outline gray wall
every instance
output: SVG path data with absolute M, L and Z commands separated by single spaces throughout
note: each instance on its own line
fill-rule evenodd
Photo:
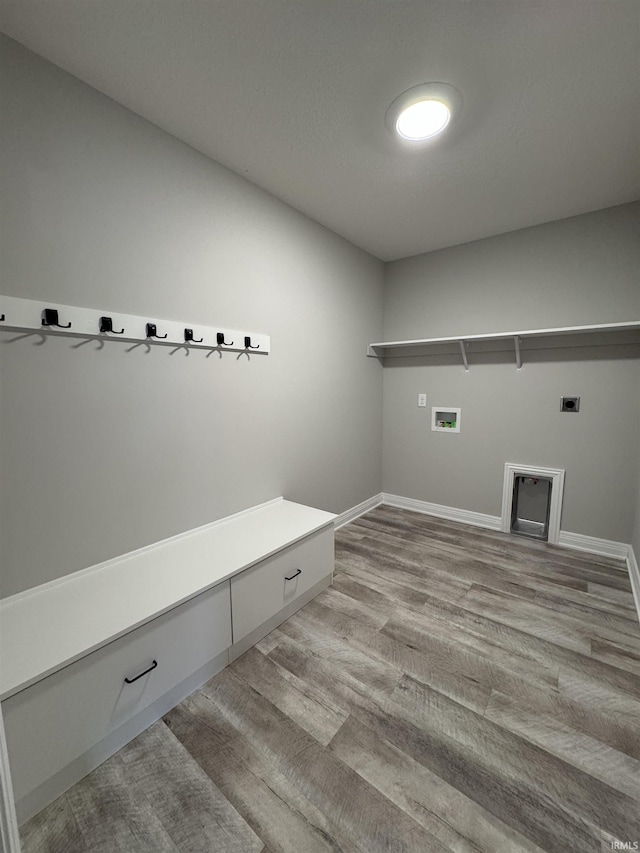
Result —
M 504 462 L 565 468 L 566 476 L 562 530 L 626 542 L 632 539 L 638 492 L 638 460 L 640 428 L 640 365 L 637 346 L 539 352 L 528 356 L 520 373 L 507 355 L 470 356 L 471 368 L 467 374 L 455 359 L 387 359 L 384 382 L 383 487 L 386 492 L 492 515 L 500 515 Z M 396 340 L 640 319 L 638 228 L 640 204 L 631 204 L 391 263 L 386 270 L 384 340 Z M 462 429 L 459 435 L 430 432 L 431 405 L 462 406 Z M 572 416 L 558 412 L 562 393 L 582 396 L 581 413 Z M 427 409 L 417 408 L 417 393 L 427 393 Z
M 640 365 L 626 350 L 566 350 L 558 361 L 542 353 L 528 359 L 521 373 L 501 356 L 477 357 L 469 374 L 450 359 L 395 360 L 384 371 L 384 419 L 381 365 L 362 356 L 368 341 L 634 319 L 640 317 L 637 232 L 639 205 L 628 205 L 396 262 L 386 268 L 384 331 L 381 263 L 9 40 L 0 37 L 2 133 L 0 259 L 4 294 L 265 332 L 272 336 L 272 355 L 251 358 L 139 347 L 82 345 L 70 339 L 39 339 L 0 332 L 0 535 L 2 539 L 2 594 L 7 595 L 279 495 L 340 513 L 381 490 L 494 515 L 499 514 L 503 463 L 510 461 L 567 468 L 563 529 L 640 545 L 638 452 Z M 428 418 L 434 404 L 463 407 L 461 435 L 431 433 Z M 583 409 L 577 417 L 558 414 L 561 393 L 580 393 Z M 428 393 L 428 409 L 415 406 L 418 392 Z
M 0 501 L 4 596 L 280 495 L 339 513 L 381 491 L 382 370 L 379 364 L 364 357 L 366 344 L 382 335 L 382 264 L 15 43 L 1 39 L 2 181 L 1 241 L 2 292 L 8 295 L 270 333 L 273 353 L 265 357 L 176 352 L 160 347 L 132 349 L 119 343 L 77 345 L 78 340 L 24 337 L 2 332 Z

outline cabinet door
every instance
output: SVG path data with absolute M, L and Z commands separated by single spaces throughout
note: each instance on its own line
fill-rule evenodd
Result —
M 334 545 L 333 528 L 326 528 L 285 549 L 274 556 L 255 565 L 231 579 L 231 590 L 233 621 L 233 641 L 236 643 L 292 602 L 325 577 L 332 574 L 334 565 Z
M 229 647 L 231 643 L 230 597 L 227 581 L 202 594 L 5 700 L 2 704 L 15 797 L 19 800 L 130 719 Z

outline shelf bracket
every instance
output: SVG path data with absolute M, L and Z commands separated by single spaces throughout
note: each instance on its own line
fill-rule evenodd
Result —
M 465 343 L 462 339 L 457 342 L 459 343 L 462 359 L 464 366 L 465 371 L 469 371 L 469 368 L 466 351 L 465 350 Z
M 516 360 L 516 364 L 517 370 L 520 370 L 522 366 L 521 352 L 520 349 L 520 338 L 517 334 L 514 338 L 515 352 Z

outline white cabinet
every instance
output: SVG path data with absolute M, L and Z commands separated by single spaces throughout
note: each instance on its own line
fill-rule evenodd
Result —
M 242 572 L 231 579 L 231 593 L 233 620 L 233 641 L 235 645 L 265 623 L 269 624 L 272 617 L 285 609 L 284 619 L 292 610 L 292 606 L 298 601 L 304 603 L 304 595 L 325 578 L 330 582 L 334 564 L 334 545 L 333 528 L 322 530 L 287 548 L 276 555 Z
M 14 793 L 20 822 L 32 816 L 200 686 L 331 582 L 334 562 L 332 513 L 277 499 L 18 595 L 0 601 L 0 646 L 3 651 L 0 690 Z
M 19 801 L 181 682 L 228 648 L 232 640 L 228 580 L 9 698 L 2 704 L 15 797 Z M 139 679 L 135 677 L 153 666 L 152 670 Z

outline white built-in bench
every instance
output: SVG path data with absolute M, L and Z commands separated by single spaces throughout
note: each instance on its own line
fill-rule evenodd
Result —
M 333 524 L 335 515 L 279 498 L 248 510 L 0 601 L 0 693 L 18 818 L 24 822 L 169 710 L 331 583 L 334 563 Z

